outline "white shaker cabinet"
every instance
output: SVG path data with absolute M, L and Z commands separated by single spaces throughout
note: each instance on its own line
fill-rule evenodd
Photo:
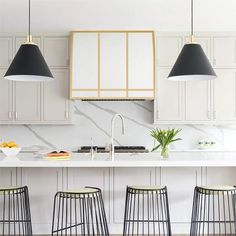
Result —
M 0 115 L 0 124 L 50 124 L 54 123 L 59 124 L 71 124 L 71 114 L 69 96 L 69 67 L 68 63 L 69 53 L 69 37 L 65 36 L 39 36 L 33 37 L 33 41 L 40 47 L 41 51 L 44 55 L 55 78 L 55 80 L 48 82 L 23 82 L 7 81 L 2 79 L 9 65 L 5 65 L 8 61 L 4 58 L 8 58 L 11 54 L 15 55 L 21 44 L 26 42 L 26 37 L 22 36 L 0 37 L 0 47 L 5 44 L 5 47 L 10 46 L 6 49 L 1 51 L 0 56 L 0 78 L 1 76 L 0 85 L 0 104 L 1 108 Z M 11 43 L 7 44 L 5 40 L 9 40 Z
M 9 66 L 12 60 L 13 53 L 12 55 L 12 53 L 13 41 L 11 37 L 1 37 L 0 40 L 0 68 L 4 68 Z
M 158 76 L 156 96 L 156 109 L 155 113 L 157 122 L 166 121 L 180 121 L 182 118 L 182 104 L 183 86 L 183 82 L 176 82 L 168 80 L 167 77 L 170 71 L 170 68 L 159 68 L 158 71 L 157 76 Z
M 49 67 L 54 67 L 52 68 L 59 67 L 68 67 L 69 65 L 69 38 L 65 36 L 66 37 L 58 37 L 48 36 L 43 38 L 43 50 L 45 59 Z
M 40 86 L 41 84 L 37 82 L 14 82 L 14 88 L 13 103 L 14 107 L 13 112 L 14 120 L 17 122 L 23 122 L 40 121 L 41 117 L 40 104 L 40 97 L 41 99 L 40 90 Z M 16 37 L 15 42 L 15 51 L 14 55 L 16 54 L 21 44 L 25 43 L 26 39 L 25 37 Z M 33 40 L 40 48 L 41 42 L 41 38 L 39 37 L 34 37 Z
M 177 234 L 181 234 L 183 232 L 188 232 L 190 227 L 191 216 L 193 196 L 194 190 L 194 186 L 201 185 L 201 168 L 199 167 L 193 168 L 195 167 L 181 168 L 166 168 L 161 168 L 161 186 L 167 186 L 168 190 L 168 194 L 170 211 L 170 218 L 172 223 L 172 227 L 173 231 Z
M 50 121 L 54 122 L 59 121 L 69 121 L 70 119 L 70 103 L 68 98 L 69 96 L 69 70 L 67 69 L 52 69 L 51 71 L 55 79 L 54 81 L 46 82 L 43 83 L 43 97 L 42 95 L 43 103 L 43 120 L 46 121 Z
M 1 125 L 1 121 L 10 121 L 13 119 L 12 108 L 12 82 L 7 80 L 4 80 L 3 77 L 6 71 L 5 69 L 0 69 L 0 86 L 1 90 L 0 95 L 0 123 Z
M 216 121 L 236 121 L 236 70 L 234 69 L 217 69 L 216 72 L 218 77 L 217 79 L 213 81 L 213 119 Z
M 71 122 L 71 117 L 69 95 L 69 38 L 66 36 L 47 36 L 43 38 L 43 50 L 46 62 L 47 62 L 53 75 L 54 80 L 49 82 L 42 82 L 42 98 L 41 100 L 42 104 L 42 115 L 41 117 L 44 122 L 49 123 L 59 123 L 66 124 Z
M 185 82 L 185 97 L 184 95 L 185 119 L 187 121 L 209 121 L 211 118 L 211 113 L 210 92 L 210 82 L 208 81 L 188 81 L 190 82 Z
M 213 65 L 216 67 L 224 67 L 228 68 L 232 67 L 236 67 L 236 37 L 225 37 L 221 36 L 223 37 L 214 37 L 213 40 Z
M 157 65 L 163 67 L 169 67 L 173 66 L 182 48 L 183 42 L 182 43 L 183 40 L 181 36 L 161 36 L 157 35 Z
M 40 88 L 40 83 L 36 82 L 15 82 L 14 85 L 14 103 L 13 101 L 14 107 L 14 120 L 17 122 L 23 122 L 40 121 Z
M 210 99 L 211 92 L 210 94 L 211 86 L 210 81 L 188 81 L 190 82 L 185 82 L 184 91 L 184 109 L 185 113 L 184 118 L 187 121 L 192 121 L 196 122 L 201 121 L 207 121 L 211 120 L 212 116 L 211 107 L 211 97 Z M 207 37 L 196 37 L 195 39 L 197 43 L 199 43 L 204 51 L 209 60 L 211 59 L 211 55 L 210 51 L 211 45 L 211 38 Z M 189 42 L 189 38 L 187 38 L 187 42 Z
M 157 36 L 157 56 L 158 60 L 157 69 L 157 80 L 156 97 L 154 113 L 154 123 L 170 124 L 170 120 L 172 124 L 203 124 L 232 123 L 236 122 L 236 37 L 232 36 L 222 36 L 211 34 L 204 34 L 195 38 L 196 42 L 201 45 L 210 62 L 212 64 L 217 75 L 216 79 L 212 81 L 193 81 L 183 82 L 169 81 L 166 79 L 170 70 L 174 64 L 173 58 L 177 51 L 171 50 L 171 45 L 167 46 L 170 42 L 177 48 L 181 41 L 181 36 L 174 34 L 163 35 Z M 189 40 L 188 36 L 182 36 L 184 42 L 188 42 Z M 168 52 L 165 55 L 164 51 Z
M 235 182 L 236 176 L 235 168 L 231 167 L 223 167 L 225 168 L 217 167 L 206 167 L 208 168 L 203 168 L 205 169 L 205 173 L 203 173 L 203 180 L 206 182 L 201 184 L 211 186 L 217 185 L 230 186 L 230 185 L 235 186 Z

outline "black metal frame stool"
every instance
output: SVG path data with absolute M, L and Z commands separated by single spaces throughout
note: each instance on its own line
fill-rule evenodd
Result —
M 57 192 L 54 198 L 53 218 L 51 235 L 98 235 L 109 236 L 108 226 L 104 206 L 101 190 L 98 188 L 90 187 L 86 187 L 73 191 Z
M 125 211 L 124 220 L 123 235 L 171 235 L 171 229 L 168 200 L 167 189 L 166 187 L 154 186 L 127 186 L 126 196 Z
M 29 197 L 27 185 L 23 187 L 16 187 L 0 188 L 0 235 L 10 235 L 31 236 L 32 234 L 32 229 Z
M 194 192 L 191 224 L 190 235 L 194 236 L 199 235 L 236 235 L 236 188 L 232 186 L 218 186 L 200 187 L 196 186 Z

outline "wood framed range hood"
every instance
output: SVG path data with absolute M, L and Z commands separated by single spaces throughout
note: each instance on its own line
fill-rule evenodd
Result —
M 155 79 L 156 75 L 155 66 L 155 33 L 151 30 L 112 30 L 88 31 L 83 30 L 71 32 L 71 55 L 70 78 L 70 98 L 84 100 L 153 100 L 155 97 Z

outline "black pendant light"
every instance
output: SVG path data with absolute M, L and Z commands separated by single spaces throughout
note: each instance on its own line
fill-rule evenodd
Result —
M 205 80 L 209 80 L 217 78 L 217 77 L 211 65 L 200 44 L 199 44 L 194 41 L 193 22 L 193 0 L 191 0 L 191 39 L 189 43 L 185 44 L 176 61 L 168 77 L 169 80 L 178 81 L 188 81 Z
M 41 52 L 39 48 L 36 44 L 32 42 L 31 29 L 30 19 L 31 19 L 30 11 L 31 9 L 30 0 L 29 1 L 29 29 L 28 33 L 27 42 L 21 45 L 18 51 L 6 73 L 4 77 L 5 79 L 17 81 L 25 81 L 29 82 L 34 81 L 36 82 L 41 81 L 48 81 L 53 80 L 53 76 Z

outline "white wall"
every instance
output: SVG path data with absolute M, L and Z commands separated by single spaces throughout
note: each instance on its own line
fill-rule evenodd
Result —
M 151 28 L 160 31 L 188 31 L 190 24 L 190 0 L 32 0 L 32 27 L 33 31 L 44 32 L 68 32 L 75 29 L 120 29 Z M 195 0 L 195 5 L 196 31 L 236 31 L 236 0 Z M 27 30 L 28 4 L 28 0 L 0 0 L 0 32 L 24 32 Z

